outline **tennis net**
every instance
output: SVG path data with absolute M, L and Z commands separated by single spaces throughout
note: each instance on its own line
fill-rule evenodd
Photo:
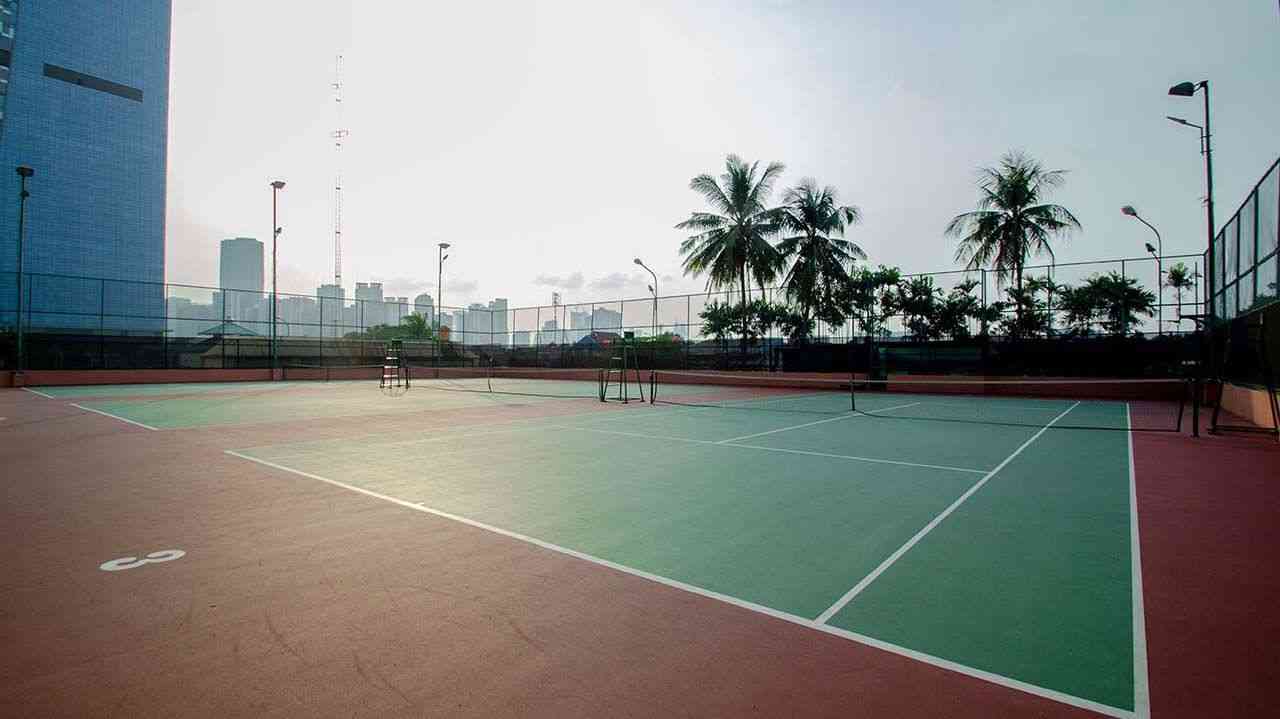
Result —
M 1008 426 L 1042 427 L 1052 422 L 1055 428 L 1102 430 L 1179 432 L 1192 392 L 1192 383 L 1181 379 L 1111 379 L 1045 378 L 999 379 L 901 377 L 879 380 L 865 380 L 855 385 L 854 408 L 859 414 L 889 420 L 978 423 Z
M 601 371 L 596 369 L 559 369 L 491 366 L 462 367 L 408 366 L 412 388 L 558 398 L 579 398 L 600 400 Z
M 651 402 L 661 404 L 730 409 L 825 414 L 850 413 L 853 409 L 853 382 L 851 378 L 819 378 L 745 372 L 701 372 L 655 371 L 650 375 Z
M 887 380 L 869 380 L 864 377 L 822 377 L 742 372 L 686 372 L 656 371 L 650 376 L 654 403 L 729 409 L 828 414 L 855 412 L 869 417 L 897 420 L 979 423 L 1010 426 L 1041 427 L 1053 421 L 1056 428 L 1179 432 L 1192 394 L 1192 385 L 1183 379 L 1062 379 L 1028 378 L 1016 379 L 895 377 Z
M 292 363 L 281 365 L 281 376 L 283 380 L 292 381 L 326 381 L 377 380 L 382 376 L 383 368 L 382 364 L 352 365 L 327 365 Z

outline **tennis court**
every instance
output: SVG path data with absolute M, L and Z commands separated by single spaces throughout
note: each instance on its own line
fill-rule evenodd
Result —
M 513 379 L 495 391 L 487 378 L 421 379 L 400 396 L 386 396 L 370 381 L 299 382 L 250 385 L 53 388 L 41 391 L 87 409 L 156 430 L 240 428 L 304 417 L 350 420 L 352 430 L 339 437 L 265 431 L 268 441 L 238 443 L 222 448 L 237 460 L 373 496 L 404 508 L 454 519 L 859 643 L 1075 706 L 1123 717 L 1146 711 L 1147 673 L 1130 428 L 1136 420 L 1130 403 L 1110 400 L 965 396 L 924 392 L 851 392 L 849 383 L 825 383 L 822 389 L 671 381 L 657 386 L 659 403 L 600 404 L 592 379 Z M 531 415 L 410 431 L 420 414 L 496 408 L 532 410 Z M 1177 415 L 1175 403 L 1140 403 L 1141 421 L 1163 425 Z

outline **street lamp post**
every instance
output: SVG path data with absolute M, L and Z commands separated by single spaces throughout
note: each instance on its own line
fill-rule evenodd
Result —
M 443 262 L 447 259 L 448 255 L 443 252 L 451 246 L 449 243 L 442 242 L 438 244 L 438 272 L 437 295 L 437 313 L 435 333 L 437 338 L 437 344 L 439 344 L 439 338 L 442 327 L 443 293 L 442 274 Z
M 1141 222 L 1154 232 L 1157 239 L 1157 246 L 1155 247 L 1148 243 L 1145 244 L 1147 251 L 1155 257 L 1157 264 L 1157 288 L 1158 292 L 1157 311 L 1158 334 L 1163 335 L 1163 320 L 1162 315 L 1164 278 L 1162 267 L 1162 259 L 1163 255 L 1161 235 L 1157 229 L 1138 214 L 1134 207 L 1127 205 L 1122 208 L 1123 214 L 1134 218 Z
M 17 227 L 16 289 L 15 316 L 16 344 L 16 372 L 21 373 L 23 368 L 24 344 L 22 317 L 23 307 L 22 307 L 24 231 L 25 203 L 29 195 L 26 185 L 26 180 L 34 175 L 34 170 L 30 167 L 21 165 L 16 167 L 16 171 L 20 178 L 19 212 Z
M 1209 301 L 1204 311 L 1209 320 L 1207 324 L 1211 327 L 1214 313 L 1213 300 L 1215 285 L 1215 261 L 1213 247 L 1215 232 L 1210 113 L 1209 83 L 1205 80 L 1198 83 L 1183 82 L 1171 87 L 1167 93 L 1172 96 L 1191 97 L 1199 88 L 1204 90 L 1204 123 L 1203 127 L 1179 118 L 1169 116 L 1168 119 L 1179 124 L 1199 129 L 1201 134 L 1201 151 L 1205 158 L 1206 187 L 1207 193 L 1206 199 L 1208 250 L 1206 291 Z
M 277 323 L 278 315 L 277 260 L 278 256 L 277 247 L 278 237 L 282 230 L 278 223 L 278 192 L 284 188 L 286 183 L 280 180 L 275 180 L 270 183 L 272 190 L 272 211 L 273 215 L 272 250 L 272 294 L 270 318 L 271 322 L 271 357 L 272 379 L 275 379 L 275 373 L 278 366 L 278 352 Z
M 653 297 L 652 324 L 652 335 L 655 343 L 657 339 L 658 292 L 658 279 L 656 273 L 644 263 L 639 257 L 634 259 L 634 263 L 643 268 L 650 273 L 653 279 L 653 284 L 649 289 L 651 290 Z

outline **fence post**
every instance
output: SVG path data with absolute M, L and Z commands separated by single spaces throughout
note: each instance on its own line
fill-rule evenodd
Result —
M 980 268 L 981 288 L 981 307 L 983 311 L 981 317 L 981 324 L 980 331 L 985 337 L 988 333 L 988 326 L 987 313 L 988 307 L 987 284 L 987 272 L 984 268 Z
M 99 317 L 99 369 L 106 369 L 105 360 L 105 279 L 100 279 Z
M 692 341 L 691 316 L 691 295 L 686 295 L 686 330 L 684 340 L 684 348 L 683 369 L 688 370 L 688 364 L 690 347 L 689 346 Z

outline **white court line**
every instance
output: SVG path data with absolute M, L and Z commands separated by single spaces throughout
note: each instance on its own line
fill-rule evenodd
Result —
M 765 451 L 841 459 L 873 463 L 913 467 L 976 474 L 985 474 L 986 470 L 894 460 L 819 452 L 814 451 L 742 444 L 722 444 L 718 446 L 735 447 Z
M 55 397 L 47 393 L 32 389 L 29 387 L 22 387 L 26 391 L 48 399 L 56 399 Z
M 378 499 L 412 510 L 443 518 L 670 587 L 881 650 L 1004 687 L 1121 719 L 1137 719 L 1132 712 L 989 672 L 846 630 L 820 623 L 810 619 L 607 560 L 599 557 L 451 513 L 289 467 L 229 450 L 223 450 L 226 454 L 281 471 L 332 485 L 346 490 Z
M 955 467 L 849 455 L 826 453 L 744 444 L 725 444 L 718 441 L 693 439 L 689 438 L 651 435 L 641 433 L 562 425 L 545 425 L 551 427 L 569 430 L 635 437 L 645 439 L 723 447 L 734 447 L 769 452 L 806 455 L 879 464 L 885 464 L 978 474 L 984 474 L 987 470 Z
M 851 412 L 834 417 L 751 434 L 719 441 L 718 444 L 727 444 L 753 438 L 836 421 L 855 417 L 864 416 Z M 878 412 L 882 412 L 905 408 L 921 404 L 921 402 L 914 402 L 906 404 L 898 405 L 876 410 Z
M 133 425 L 152 431 L 159 431 L 158 428 L 139 422 L 132 420 L 110 413 L 104 411 L 83 406 L 79 404 L 71 403 L 70 406 L 86 411 L 112 418 Z
M 1143 719 L 1150 716 L 1150 703 L 1144 604 L 1142 582 L 1142 573 L 1136 493 L 1136 473 L 1134 461 L 1133 436 L 1130 408 L 1126 402 L 1126 425 L 1128 429 L 1128 450 L 1130 497 L 1132 609 L 1134 652 L 1133 680 L 1134 684 L 1134 716 Z
M 1044 426 L 1016 449 L 998 465 L 990 471 L 921 529 L 870 573 L 855 585 L 815 620 L 818 624 L 824 624 L 863 591 L 906 553 L 949 516 L 999 472 L 1054 424 L 1081 403 L 1077 401 Z

